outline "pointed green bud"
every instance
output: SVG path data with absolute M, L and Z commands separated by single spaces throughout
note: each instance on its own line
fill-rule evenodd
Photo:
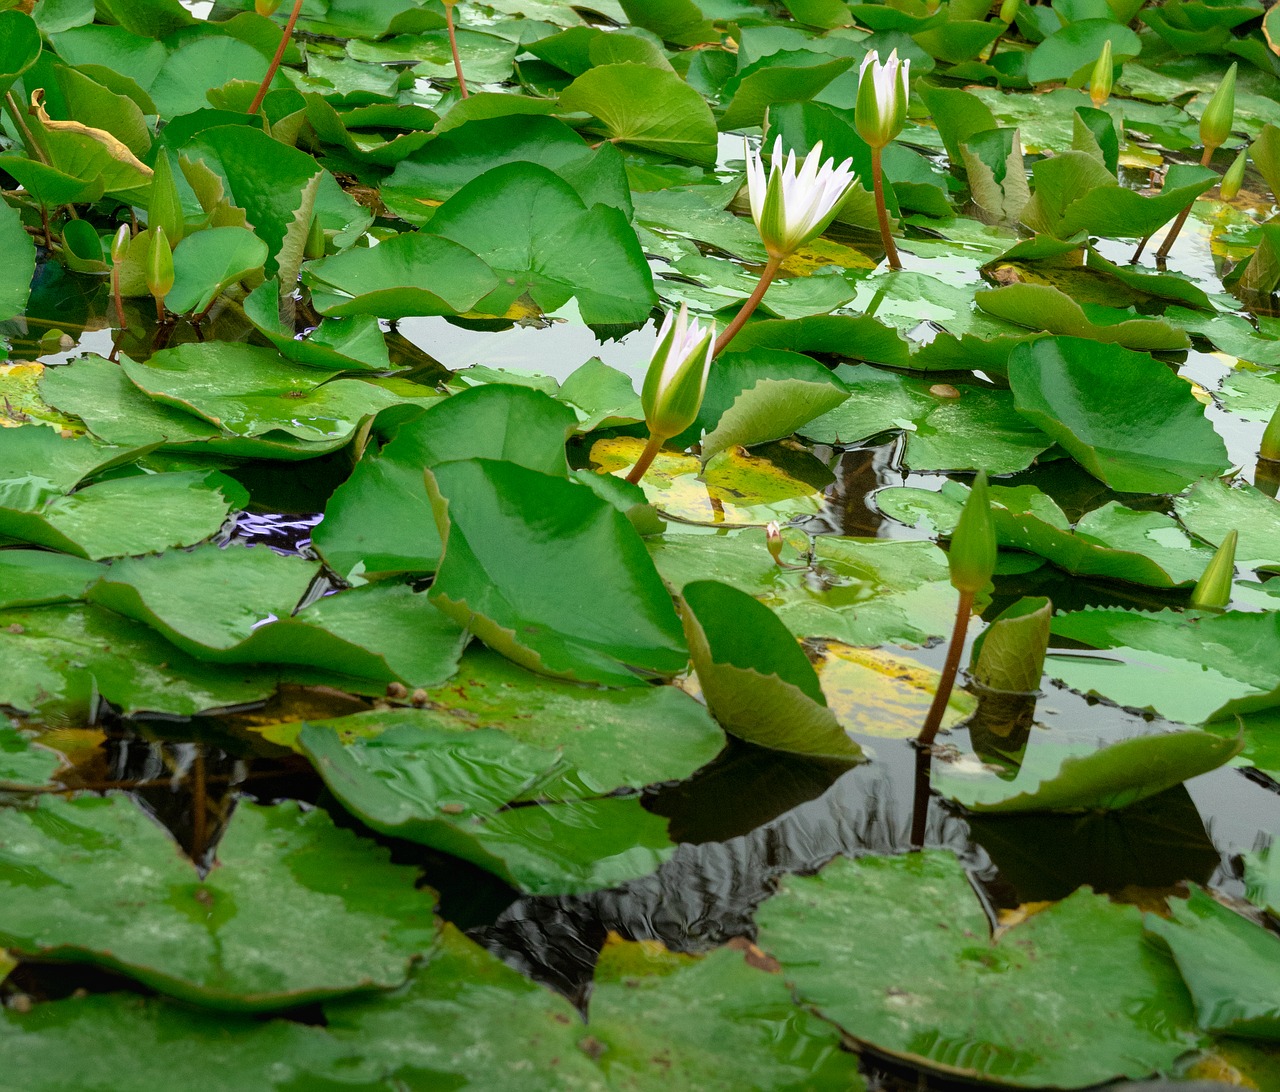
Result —
M 1234 120 L 1235 83 L 1238 64 L 1234 61 L 1206 107 L 1200 121 L 1200 132 L 1201 142 L 1207 149 L 1217 149 L 1229 138 Z
M 257 14 L 264 17 L 270 17 L 280 6 L 281 0 L 255 0 L 254 6 Z
M 313 217 L 304 246 L 304 257 L 309 260 L 325 257 L 326 238 L 318 217 Z
M 682 304 L 678 314 L 668 313 L 659 332 L 659 341 L 652 357 L 642 390 L 642 401 L 646 422 L 652 437 L 665 440 L 677 435 L 692 425 L 701 406 L 711 363 L 715 338 L 715 323 L 704 331 L 698 322 L 689 323 L 687 304 Z
M 1230 603 L 1234 570 L 1234 564 L 1238 535 L 1237 530 L 1232 530 L 1226 536 L 1209 562 L 1191 594 L 1190 606 L 1196 609 L 1214 611 L 1223 611 Z
M 127 223 L 122 223 L 118 228 L 113 238 L 110 251 L 113 263 L 118 265 L 124 261 L 128 254 L 132 237 L 130 227 Z
M 998 550 L 994 522 L 990 506 L 986 472 L 980 472 L 974 482 L 971 491 L 952 536 L 949 552 L 950 581 L 957 590 L 973 594 L 980 592 L 991 579 L 994 572 Z
M 174 270 L 172 250 L 163 228 L 152 228 L 146 267 L 146 280 L 149 292 L 158 300 L 163 300 L 172 288 L 174 283 Z
M 1265 429 L 1260 443 L 1259 458 L 1272 462 L 1280 462 L 1280 405 L 1278 405 Z
M 171 246 L 175 245 L 183 238 L 185 227 L 183 210 L 170 159 L 166 152 L 162 151 L 157 155 L 153 173 L 147 212 L 147 228 L 162 227 Z
M 1104 43 L 1101 53 L 1094 67 L 1090 82 L 1090 97 L 1095 108 L 1101 109 L 1109 99 L 1113 87 L 1114 69 L 1112 43 L 1108 38 Z
M 1237 196 L 1243 183 L 1249 149 L 1245 148 L 1241 150 L 1224 175 L 1220 185 L 1220 195 L 1223 201 L 1231 201 Z
M 1021 4 L 1021 0 L 1002 0 L 998 16 L 1001 21 L 1012 26 L 1015 20 Z

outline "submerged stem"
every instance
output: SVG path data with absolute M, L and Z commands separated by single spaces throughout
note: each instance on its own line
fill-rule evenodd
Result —
M 463 74 L 457 43 L 455 26 L 453 16 L 454 0 L 444 0 L 446 25 L 451 51 L 460 92 L 462 98 L 468 98 L 469 94 Z
M 728 346 L 760 303 L 782 264 L 784 256 L 770 256 L 755 289 L 734 318 L 717 339 L 713 352 L 713 357 L 721 354 Z
M 882 149 L 874 146 L 871 150 L 874 194 L 882 243 L 891 268 L 899 271 L 902 267 L 890 226 L 883 188 Z
M 247 112 L 252 115 L 257 113 L 281 63 L 285 52 L 291 40 L 294 27 L 299 16 L 303 0 L 295 0 L 292 10 L 283 30 L 282 37 L 264 78 Z
M 955 681 L 968 627 L 975 596 L 973 592 L 960 591 L 955 622 L 946 658 L 935 694 L 917 742 L 919 747 L 924 748 L 932 744 L 940 727 Z
M 647 443 L 640 457 L 631 469 L 626 478 L 630 484 L 638 484 L 660 450 L 665 438 L 657 436 L 651 434 Z

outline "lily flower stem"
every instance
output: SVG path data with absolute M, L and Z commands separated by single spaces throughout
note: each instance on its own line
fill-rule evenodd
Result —
M 627 481 L 632 484 L 638 484 L 647 470 L 658 454 L 666 438 L 651 434 L 647 443 L 640 457 L 626 477 Z
M 24 118 L 22 109 L 11 91 L 4 94 L 4 105 L 18 131 L 23 143 L 27 150 L 30 157 L 45 165 L 50 165 L 50 160 L 45 148 L 41 145 Z
M 464 77 L 457 43 L 455 26 L 453 16 L 454 0 L 445 0 L 444 4 L 446 24 L 452 57 L 459 86 L 459 90 L 462 98 L 468 98 L 469 94 Z
M 1009 28 L 1007 25 L 993 41 L 983 63 L 990 64 L 996 53 L 1003 39 Z
M 884 193 L 882 162 L 882 148 L 871 147 L 874 194 L 882 242 L 891 268 L 899 271 L 902 267 L 898 252 L 891 232 Z
M 284 28 L 280 42 L 264 77 L 248 110 L 250 116 L 257 113 L 282 61 L 285 52 L 292 38 L 293 31 L 301 10 L 303 0 L 295 0 L 293 7 Z
M 956 679 L 974 601 L 974 593 L 961 591 L 959 595 L 956 618 L 946 658 L 935 694 L 917 742 L 917 747 L 924 748 L 931 746 L 939 730 Z
M 713 357 L 719 356 L 728 346 L 740 331 L 760 303 L 776 275 L 786 255 L 779 255 L 770 257 L 751 296 L 747 299 L 735 317 L 721 334 L 715 343 L 713 351 Z
M 127 324 L 124 312 L 120 285 L 118 268 L 113 265 L 110 277 L 111 288 L 118 327 L 122 331 L 127 329 Z
M 1194 204 L 1194 200 L 1184 208 L 1175 221 L 1170 231 L 1156 253 L 1156 257 L 1166 260 Z M 1148 235 L 1141 240 L 1136 251 L 1131 259 L 1129 264 L 1135 264 L 1140 258 L 1152 235 Z M 1201 166 L 1209 166 L 1216 148 L 1206 146 L 1202 155 Z
M 154 297 L 156 307 L 157 319 L 158 323 L 162 325 L 167 322 L 167 314 L 162 299 L 158 297 Z

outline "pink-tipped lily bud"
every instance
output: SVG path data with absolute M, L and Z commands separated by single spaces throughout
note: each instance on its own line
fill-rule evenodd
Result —
M 864 141 L 873 148 L 884 148 L 901 132 L 906 120 L 909 91 L 909 60 L 898 60 L 896 48 L 882 64 L 875 50 L 867 54 L 861 65 L 855 109 L 855 128 Z
M 822 161 L 822 142 L 817 143 L 798 170 L 794 150 L 783 158 L 781 138 L 775 142 L 770 169 L 766 178 L 762 155 L 748 147 L 746 153 L 748 190 L 753 219 L 769 254 L 776 258 L 784 257 L 823 233 L 838 213 L 857 176 L 851 169 L 852 159 L 847 159 L 837 166 L 833 157 Z
M 714 321 L 704 330 L 699 322 L 689 322 L 687 304 L 682 304 L 678 314 L 668 313 L 659 331 L 659 338 L 643 385 L 641 399 L 647 425 L 653 437 L 665 440 L 682 432 L 694 423 L 702 403 L 711 363 L 716 331 Z
M 1112 45 L 1111 40 L 1107 38 L 1092 72 L 1089 89 L 1090 97 L 1095 108 L 1101 109 L 1110 97 L 1113 88 L 1114 68 Z

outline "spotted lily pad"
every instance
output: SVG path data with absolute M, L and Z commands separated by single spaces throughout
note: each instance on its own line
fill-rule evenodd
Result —
M 350 992 L 401 984 L 413 960 L 431 946 L 435 933 L 431 900 L 415 890 L 412 869 L 396 865 L 351 832 L 336 828 L 323 810 L 303 811 L 295 802 L 265 807 L 241 801 L 219 844 L 216 864 L 202 881 L 166 833 L 127 796 L 65 798 L 44 796 L 29 809 L 0 812 L 4 849 L 0 854 L 0 885 L 6 890 L 0 917 L 0 938 L 8 947 L 28 955 L 88 961 L 125 973 L 163 992 L 201 1005 L 243 1011 L 279 1009 Z

